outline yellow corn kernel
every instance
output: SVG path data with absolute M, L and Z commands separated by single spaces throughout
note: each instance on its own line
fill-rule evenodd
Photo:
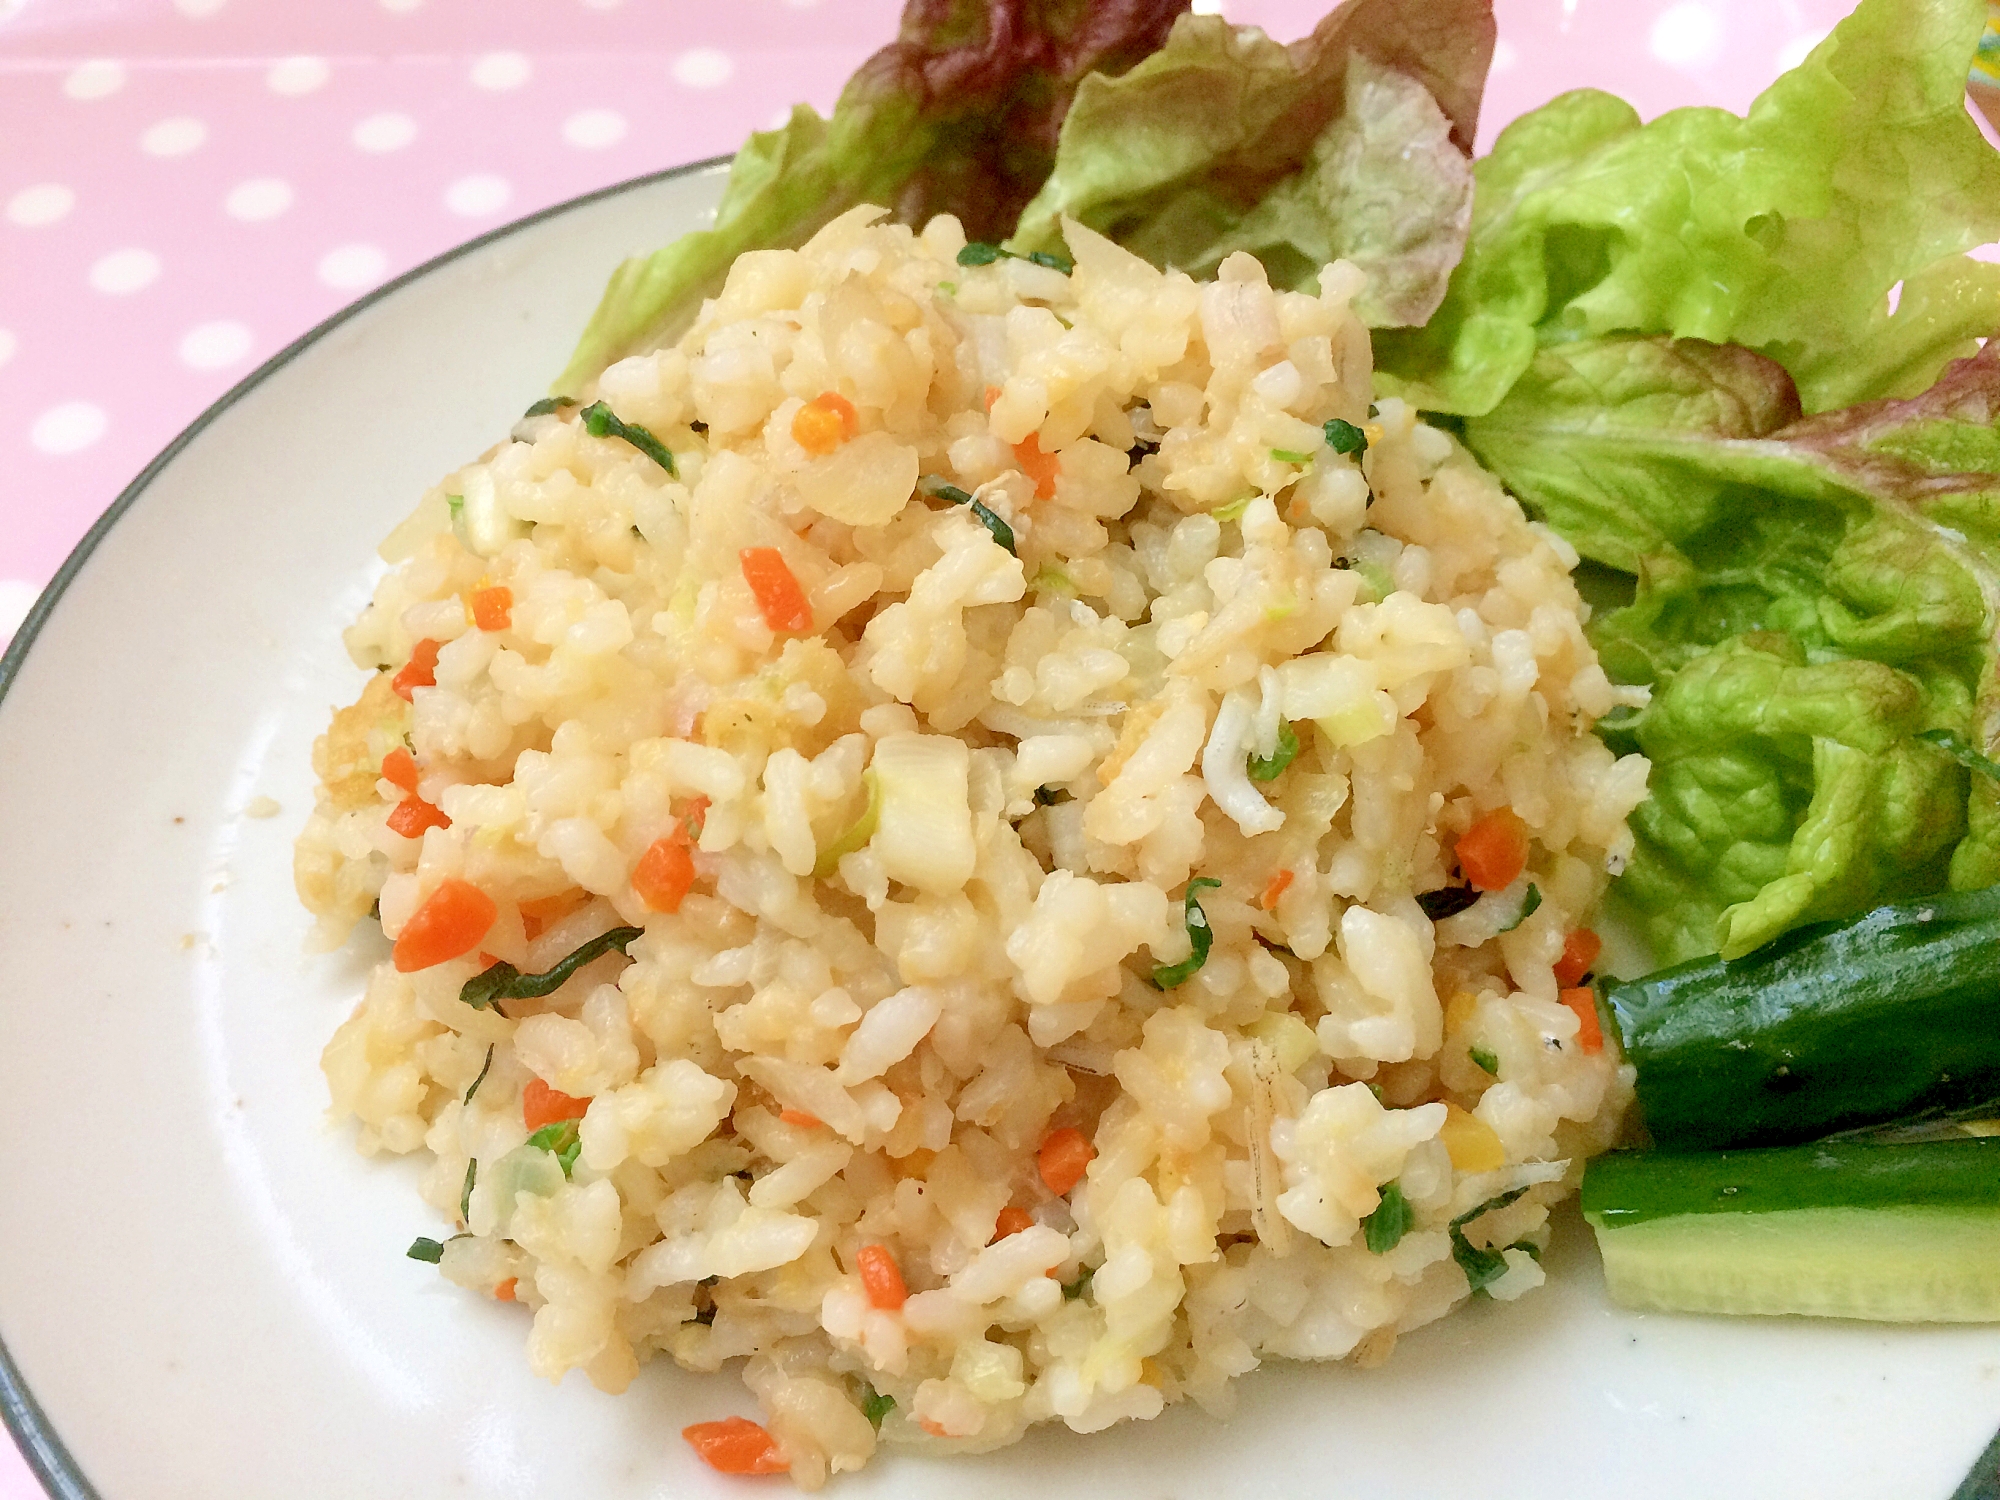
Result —
M 1495 1170 L 1506 1165 L 1506 1152 L 1501 1140 L 1490 1126 L 1457 1104 L 1447 1102 L 1447 1118 L 1439 1133 L 1455 1169 L 1461 1172 L 1472 1173 Z
M 1477 1006 L 1477 997 L 1470 992 L 1461 990 L 1452 996 L 1445 1009 L 1443 1027 L 1445 1035 L 1449 1037 L 1461 1030 L 1470 1021 Z

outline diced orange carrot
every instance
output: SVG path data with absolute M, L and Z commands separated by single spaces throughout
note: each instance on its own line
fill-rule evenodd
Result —
M 498 911 L 494 899 L 469 882 L 455 877 L 444 880 L 413 913 L 394 943 L 393 962 L 398 972 L 415 972 L 462 956 L 474 950 L 491 927 Z
M 477 590 L 470 596 L 471 610 L 474 623 L 480 631 L 495 632 L 507 629 L 511 623 L 511 612 L 514 601 L 511 589 L 503 584 Z
M 418 768 L 411 752 L 408 748 L 399 745 L 386 754 L 380 766 L 381 776 L 406 793 L 415 795 L 418 784 Z
M 1002 393 L 1001 388 L 997 386 L 988 386 L 984 388 L 983 399 L 984 408 L 989 412 Z
M 416 838 L 429 828 L 442 828 L 451 826 L 451 819 L 438 808 L 413 794 L 401 801 L 387 816 L 386 823 L 390 830 L 405 838 Z
M 1034 1222 L 1030 1214 L 1019 1206 L 1010 1204 L 1000 1210 L 995 1222 L 994 1242 L 1008 1237 L 1032 1226 Z
M 787 1472 L 790 1466 L 775 1438 L 762 1426 L 743 1417 L 731 1417 L 724 1420 L 693 1424 L 683 1429 L 683 1437 L 703 1461 L 719 1472 L 740 1475 L 767 1475 Z
M 634 890 L 649 909 L 668 914 L 677 912 L 694 881 L 697 872 L 685 838 L 670 835 L 654 841 L 641 856 L 633 871 L 632 882 Z
M 435 686 L 435 671 L 441 644 L 436 640 L 427 638 L 417 642 L 407 663 L 396 673 L 391 683 L 391 690 L 406 701 L 412 700 L 414 688 Z
M 1482 891 L 1498 891 L 1511 884 L 1525 870 L 1529 849 L 1528 825 L 1510 808 L 1499 808 L 1482 815 L 1458 840 L 1455 852 L 1459 865 L 1471 886 Z
M 1586 1054 L 1595 1055 L 1603 1050 L 1603 1037 L 1597 1012 L 1595 991 L 1590 986 L 1561 989 L 1559 999 L 1578 1016 L 1579 1024 L 1578 1043 Z
M 920 1417 L 917 1424 L 928 1434 L 937 1438 L 948 1438 L 950 1435 L 942 1425 L 930 1417 Z
M 1279 870 L 1268 883 L 1259 901 L 1259 905 L 1266 911 L 1272 911 L 1281 897 L 1293 882 L 1295 877 L 1293 871 L 1289 868 Z
M 882 1311 L 897 1311 L 904 1305 L 908 1295 L 904 1279 L 892 1252 L 884 1245 L 878 1243 L 862 1246 L 856 1253 L 856 1267 L 860 1275 L 871 1306 Z
M 1039 1173 L 1050 1191 L 1060 1196 L 1066 1195 L 1083 1179 L 1087 1167 L 1096 1155 L 1094 1148 L 1081 1132 L 1073 1127 L 1064 1127 L 1050 1134 L 1042 1143 L 1038 1152 Z
M 808 452 L 817 455 L 829 454 L 856 435 L 858 428 L 858 416 L 852 403 L 836 392 L 827 391 L 802 406 L 794 417 L 791 428 L 793 439 Z
M 584 1117 L 591 1099 L 573 1097 L 554 1089 L 536 1076 L 531 1075 L 523 1091 L 522 1110 L 524 1123 L 531 1132 L 545 1126 Z
M 1587 928 L 1573 931 L 1566 936 L 1562 955 L 1554 966 L 1554 974 L 1561 987 L 1575 987 L 1591 969 L 1602 951 L 1602 939 L 1593 931 Z
M 497 1300 L 512 1302 L 516 1300 L 518 1278 L 511 1277 L 499 1283 L 495 1288 L 494 1295 Z
M 1014 447 L 1014 452 L 1022 470 L 1034 481 L 1036 499 L 1049 499 L 1054 497 L 1060 470 L 1059 458 L 1043 453 L 1040 447 L 1037 434 L 1031 433 Z
M 789 1107 L 780 1110 L 779 1117 L 781 1122 L 798 1128 L 813 1129 L 824 1128 L 824 1122 L 810 1112 Z
M 775 632 L 806 632 L 812 628 L 812 614 L 803 590 L 780 552 L 772 547 L 742 548 L 740 555 L 741 569 L 767 625 Z

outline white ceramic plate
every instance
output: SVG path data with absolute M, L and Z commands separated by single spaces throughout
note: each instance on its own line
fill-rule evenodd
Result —
M 575 1497 L 602 1500 L 749 1492 L 700 1468 L 676 1434 L 684 1423 L 750 1408 L 734 1377 L 694 1378 L 655 1362 L 624 1397 L 601 1396 L 578 1375 L 553 1390 L 526 1371 L 521 1311 L 462 1294 L 402 1252 L 433 1225 L 405 1164 L 362 1161 L 325 1119 L 318 1051 L 358 995 L 371 951 L 306 958 L 288 847 L 311 803 L 310 741 L 360 681 L 336 642 L 373 580 L 372 548 L 433 478 L 489 446 L 559 366 L 615 261 L 705 221 L 722 181 L 713 164 L 638 182 L 506 228 L 395 283 L 304 339 L 234 390 L 141 477 L 86 540 L 0 664 L 0 1329 L 0 1405 L 53 1495 L 111 1500 Z M 1218 1496 L 1764 1498 L 1946 1500 L 2000 1420 L 2000 1330 L 1630 1316 L 1608 1305 L 1585 1230 L 1572 1215 L 1559 1225 L 1549 1288 L 1513 1305 L 1479 1305 L 1405 1340 L 1386 1369 L 1272 1368 L 1241 1382 L 1241 1415 L 1224 1425 L 1189 1407 L 1087 1439 L 1051 1430 L 992 1457 L 946 1463 L 887 1454 L 841 1494 L 976 1497 L 1086 1491 L 1109 1500 Z M 245 810 L 268 795 L 283 811 L 260 821 Z

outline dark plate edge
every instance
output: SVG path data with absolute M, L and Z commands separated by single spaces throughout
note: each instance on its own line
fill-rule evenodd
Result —
M 223 413 L 305 351 L 364 310 L 456 260 L 525 229 L 596 202 L 674 178 L 691 175 L 728 163 L 729 157 L 714 157 L 634 178 L 556 203 L 457 245 L 407 271 L 347 305 L 274 354 L 215 401 L 161 451 L 94 522 L 35 601 L 0 659 L 0 707 L 54 608 L 104 538 L 165 468 Z M 41 1408 L 0 1335 L 0 1423 L 14 1439 L 35 1476 L 52 1500 L 103 1500 Z

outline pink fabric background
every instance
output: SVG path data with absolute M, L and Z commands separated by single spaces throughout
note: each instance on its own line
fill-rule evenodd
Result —
M 829 109 L 847 72 L 894 31 L 896 0 L 0 0 L 0 645 L 89 525 L 171 437 L 263 359 L 367 289 L 477 233 L 586 191 L 670 165 L 727 152 L 798 99 Z M 1572 86 L 1614 88 L 1649 115 L 1686 102 L 1742 108 L 1846 12 L 1848 0 L 1497 0 L 1501 36 L 1481 134 L 1482 150 L 1505 121 Z M 1197 4 L 1289 40 L 1307 30 L 1332 0 L 1228 0 Z M 0 1500 L 33 1500 L 40 1492 L 19 1457 L 0 1437 Z

